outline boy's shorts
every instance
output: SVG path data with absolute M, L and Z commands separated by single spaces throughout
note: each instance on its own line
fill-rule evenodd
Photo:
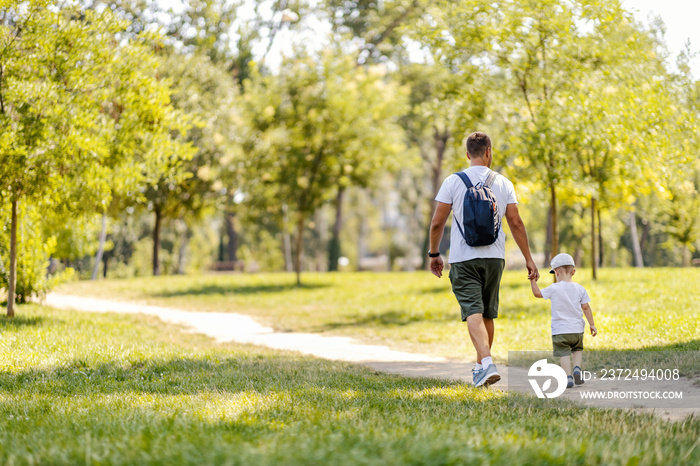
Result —
M 583 350 L 583 341 L 584 333 L 570 333 L 564 334 L 552 335 L 553 349 L 553 357 L 563 357 L 571 355 L 572 352 Z
M 475 314 L 483 314 L 483 318 L 492 319 L 498 318 L 499 296 L 500 283 L 505 264 L 505 260 L 497 258 L 480 258 L 451 264 L 449 275 L 453 292 L 460 306 L 462 321 L 466 321 L 468 316 Z

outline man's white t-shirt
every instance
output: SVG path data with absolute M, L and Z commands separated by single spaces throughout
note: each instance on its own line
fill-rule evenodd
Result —
M 585 323 L 583 319 L 582 305 L 590 302 L 590 299 L 584 287 L 577 283 L 562 281 L 553 284 L 541 290 L 542 298 L 551 300 L 552 324 L 551 322 L 552 335 L 566 334 L 571 333 L 583 333 L 585 329 Z
M 506 236 L 501 227 L 496 243 L 486 246 L 471 247 L 467 244 L 458 227 L 454 224 L 451 229 L 449 263 L 455 263 L 480 258 L 496 258 L 505 259 L 505 246 Z M 463 229 L 462 221 L 463 217 L 463 202 L 467 189 L 463 181 L 456 174 L 452 174 L 444 180 L 435 200 L 439 202 L 452 205 L 454 216 L 453 222 L 459 222 Z M 498 214 L 502 221 L 506 211 L 507 204 L 518 204 L 513 184 L 502 175 L 498 175 L 491 188 L 497 200 Z M 464 170 L 474 186 L 485 181 L 491 170 L 484 166 L 473 166 Z

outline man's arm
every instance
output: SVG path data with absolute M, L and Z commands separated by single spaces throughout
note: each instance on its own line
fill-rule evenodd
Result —
M 532 258 L 526 231 L 524 224 L 519 214 L 517 204 L 507 204 L 505 216 L 514 239 L 526 261 L 526 266 L 528 270 L 528 279 L 534 279 L 536 282 L 539 278 L 539 272 Z
M 452 207 L 451 204 L 437 202 L 437 206 L 431 222 L 430 231 L 430 252 L 433 253 L 439 252 L 439 245 L 442 238 L 446 222 Z M 430 258 L 430 269 L 433 274 L 439 278 L 442 276 L 442 272 L 444 265 L 442 258 L 438 256 L 439 257 Z
M 588 321 L 592 337 L 597 335 L 597 329 L 594 323 L 592 312 L 590 305 L 587 303 L 581 306 L 584 314 L 586 318 Z

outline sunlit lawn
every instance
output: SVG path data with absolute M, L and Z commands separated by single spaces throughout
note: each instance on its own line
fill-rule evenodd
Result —
M 650 415 L 570 407 L 555 402 L 561 409 L 534 409 L 532 398 L 474 389 L 462 384 L 377 374 L 366 368 L 247 346 L 219 344 L 148 317 L 57 311 L 33 305 L 19 307 L 16 319 L 0 319 L 0 464 L 380 464 L 697 464 L 700 460 L 700 420 L 667 422 Z M 370 283 L 370 276 L 346 276 L 349 280 Z M 216 278 L 230 284 L 232 277 Z M 248 280 L 263 277 L 233 277 Z
M 362 273 L 304 274 L 302 288 L 294 287 L 295 277 L 289 274 L 179 276 L 71 283 L 62 287 L 61 292 L 143 302 L 200 311 L 236 312 L 252 315 L 279 330 L 329 333 L 355 336 L 367 342 L 386 344 L 396 348 L 454 358 L 472 358 L 465 324 L 461 322 L 459 311 L 446 276 L 439 280 L 426 272 L 410 273 Z M 597 281 L 590 280 L 590 270 L 578 270 L 575 279 L 587 288 L 599 333 L 597 337 L 586 336 L 585 343 L 587 349 L 634 349 L 639 348 L 700 350 L 700 269 L 602 269 Z M 549 302 L 533 298 L 524 271 L 510 271 L 505 273 L 501 289 L 501 310 L 496 325 L 495 355 L 503 360 L 509 350 L 551 349 Z M 551 276 L 545 272 L 539 283 L 543 287 L 551 283 Z

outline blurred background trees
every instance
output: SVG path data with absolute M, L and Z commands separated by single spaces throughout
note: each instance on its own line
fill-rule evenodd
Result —
M 89 278 L 220 271 L 295 270 L 300 283 L 302 271 L 369 270 L 413 270 L 424 266 L 427 231 L 437 189 L 447 174 L 465 167 L 464 138 L 475 129 L 489 133 L 494 144 L 494 168 L 514 180 L 535 252 L 544 265 L 557 251 L 569 251 L 585 268 L 633 266 L 689 266 L 700 259 L 700 166 L 697 142 L 700 84 L 690 73 L 691 50 L 670 64 L 660 23 L 643 26 L 615 0 L 563 0 L 493 1 L 400 0 L 380 2 L 240 0 L 12 1 L 0 5 L 0 283 L 11 315 L 13 302 L 45 292 L 63 274 Z M 509 244 L 509 265 L 520 265 Z

